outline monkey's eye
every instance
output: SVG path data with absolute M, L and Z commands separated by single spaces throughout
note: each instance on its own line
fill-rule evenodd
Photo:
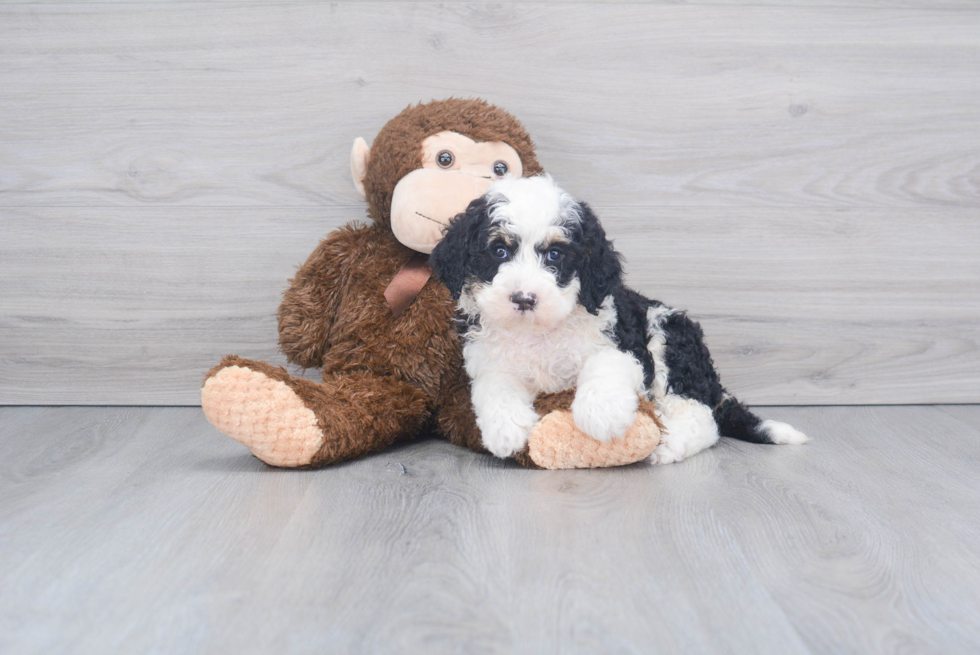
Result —
M 553 263 L 559 262 L 562 258 L 563 254 L 560 250 L 556 249 L 552 249 L 546 253 L 546 261 Z
M 491 252 L 494 258 L 503 260 L 508 258 L 510 254 L 509 249 L 503 245 L 499 244 L 491 247 Z
M 455 158 L 452 152 L 445 150 L 439 152 L 436 158 L 438 165 L 443 168 L 449 168 L 453 165 Z
M 509 169 L 508 165 L 503 161 L 498 161 L 493 164 L 492 169 L 494 174 L 498 177 L 504 177 Z

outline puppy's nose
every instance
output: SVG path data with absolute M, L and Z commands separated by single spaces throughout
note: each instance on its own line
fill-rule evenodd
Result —
M 510 298 L 511 302 L 513 302 L 521 312 L 533 310 L 537 302 L 536 295 L 532 293 L 526 294 L 520 291 L 516 291 Z

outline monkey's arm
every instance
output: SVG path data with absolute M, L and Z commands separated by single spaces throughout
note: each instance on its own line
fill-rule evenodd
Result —
M 329 346 L 330 334 L 338 308 L 346 290 L 351 260 L 356 257 L 356 248 L 351 248 L 361 229 L 348 226 L 332 233 L 320 243 L 291 280 L 278 310 L 279 346 L 290 362 L 308 368 L 321 366 L 325 353 Z

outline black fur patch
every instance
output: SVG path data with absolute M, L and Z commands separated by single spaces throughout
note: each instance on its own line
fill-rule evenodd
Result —
M 704 340 L 703 330 L 699 324 L 691 319 L 683 312 L 677 312 L 665 318 L 662 324 L 666 337 L 665 363 L 669 371 L 668 388 L 670 392 L 685 397 L 695 399 L 713 410 L 713 416 L 722 436 L 758 443 L 773 443 L 770 437 L 760 428 L 761 420 L 735 398 L 727 395 Z
M 604 299 L 619 289 L 623 288 L 621 256 L 615 250 L 612 243 L 607 237 L 599 221 L 589 206 L 584 201 L 581 205 L 581 222 L 573 232 L 572 241 L 580 244 L 581 252 L 577 266 L 578 275 L 581 283 L 580 302 L 590 313 L 596 314 Z
M 500 265 L 506 261 L 492 257 L 487 247 L 490 239 L 491 220 L 489 214 L 489 204 L 485 195 L 471 202 L 466 211 L 453 218 L 445 231 L 445 236 L 435 247 L 430 257 L 429 262 L 435 273 L 448 288 L 454 300 L 458 301 L 465 283 L 475 278 L 487 282 L 493 279 Z
M 773 440 L 761 427 L 762 421 L 747 408 L 733 397 L 729 397 L 714 409 L 713 414 L 721 435 L 754 443 L 767 444 L 774 444 Z
M 709 351 L 704 342 L 703 330 L 698 323 L 688 318 L 685 312 L 677 312 L 666 317 L 661 324 L 666 334 L 665 363 L 669 371 L 669 385 L 673 393 L 697 400 L 712 409 L 721 402 L 724 392 Z
M 614 340 L 620 350 L 631 354 L 641 363 L 644 375 L 644 387 L 648 388 L 652 385 L 655 372 L 653 358 L 648 349 L 649 339 L 646 317 L 647 309 L 656 303 L 620 283 L 612 294 L 617 314 L 617 321 L 614 332 Z
M 581 264 L 583 251 L 581 243 L 573 239 L 569 241 L 560 241 L 537 247 L 538 254 L 542 262 L 542 266 L 552 271 L 556 278 L 558 286 L 564 288 L 568 286 L 572 281 L 578 277 L 578 269 Z M 553 249 L 563 253 L 560 261 L 552 263 L 546 260 L 546 254 Z

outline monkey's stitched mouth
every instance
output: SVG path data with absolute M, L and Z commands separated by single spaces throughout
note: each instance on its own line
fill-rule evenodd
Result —
M 432 218 L 425 215 L 417 211 L 414 212 L 421 217 L 436 223 L 445 227 L 448 227 L 448 224 Z

